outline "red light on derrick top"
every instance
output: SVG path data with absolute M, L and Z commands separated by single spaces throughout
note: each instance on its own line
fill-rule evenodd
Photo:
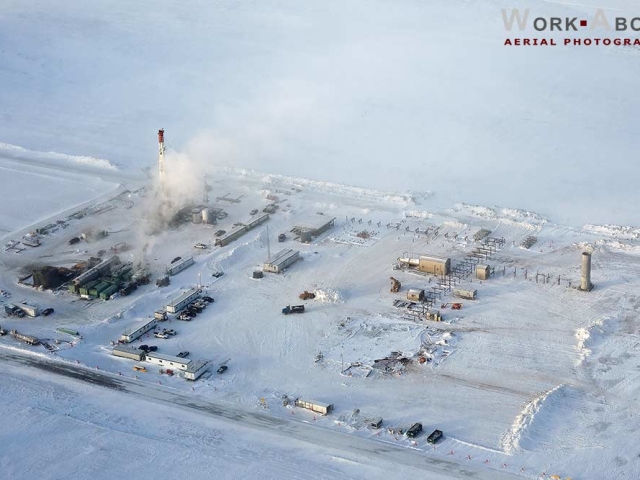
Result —
M 158 139 L 159 143 L 164 143 L 164 129 L 160 129 L 158 132 Z

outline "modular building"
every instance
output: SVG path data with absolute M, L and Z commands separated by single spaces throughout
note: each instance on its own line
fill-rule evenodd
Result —
M 200 292 L 196 289 L 190 289 L 176 297 L 168 304 L 167 304 L 165 308 L 168 313 L 176 313 L 185 307 L 190 303 L 199 297 Z
M 424 290 L 422 289 L 409 289 L 407 293 L 407 300 L 414 301 L 422 301 L 424 298 Z
M 225 246 L 241 237 L 243 235 L 249 230 L 247 228 L 244 224 L 235 228 L 223 236 L 215 240 L 215 246 Z
M 100 293 L 101 293 L 107 289 L 111 286 L 109 283 L 105 282 L 100 282 L 100 283 L 94 286 L 93 288 L 89 289 L 89 295 L 93 297 L 98 297 Z
M 329 217 L 322 215 L 318 215 L 314 217 L 309 217 L 298 221 L 291 231 L 299 236 L 300 241 L 307 242 L 314 238 L 331 229 L 335 224 L 335 217 Z
M 438 275 L 446 275 L 450 273 L 451 265 L 451 261 L 449 258 L 445 258 L 429 256 L 422 256 L 422 254 L 419 258 L 418 270 L 427 273 Z
M 118 289 L 117 285 L 111 285 L 110 287 L 103 291 L 99 294 L 99 297 L 104 300 L 109 300 L 111 296 L 115 294 L 118 290 Z
M 144 359 L 145 352 L 139 349 L 132 347 L 123 345 L 119 345 L 114 347 L 112 351 L 112 355 L 119 357 L 140 361 Z
M 477 290 L 454 289 L 453 292 L 454 297 L 456 297 L 471 300 L 475 300 L 477 297 Z
M 326 415 L 333 410 L 333 404 L 328 404 L 320 402 L 304 400 L 300 399 L 295 399 L 295 406 L 298 407 L 308 409 L 314 412 L 318 413 L 322 415 Z
M 91 280 L 86 283 L 80 287 L 79 287 L 78 291 L 80 295 L 84 295 L 88 296 L 91 289 L 100 283 L 100 281 L 98 280 Z
M 130 343 L 137 339 L 145 333 L 153 329 L 157 326 L 157 322 L 154 318 L 141 326 L 137 328 L 133 328 L 125 330 L 121 336 L 121 341 L 126 343 Z
M 491 271 L 491 267 L 488 265 L 477 265 L 476 268 L 476 278 L 482 280 L 486 280 L 490 277 Z
M 28 316 L 32 317 L 36 317 L 38 316 L 40 312 L 38 308 L 38 307 L 26 304 L 27 303 L 21 303 L 16 306 L 19 308 Z
M 275 273 L 281 273 L 285 269 L 300 259 L 300 255 L 299 251 L 294 250 L 290 249 L 283 249 L 276 254 L 273 259 L 264 263 L 263 266 L 263 271 Z
M 254 219 L 249 221 L 246 225 L 247 230 L 250 230 L 266 222 L 270 217 L 268 213 L 264 213 L 264 214 L 258 216 L 258 217 Z
M 190 359 L 183 358 L 175 356 L 163 354 L 155 352 L 150 352 L 145 355 L 145 360 L 150 363 L 161 366 L 165 368 L 183 370 L 181 371 L 186 371 L 192 362 Z
M 194 261 L 192 257 L 187 257 L 167 267 L 166 272 L 169 275 L 173 276 L 179 273 L 190 266 L 194 264 Z
M 197 380 L 200 377 L 207 371 L 208 365 L 208 361 L 204 360 L 198 360 L 189 364 L 184 374 L 185 379 L 193 381 Z

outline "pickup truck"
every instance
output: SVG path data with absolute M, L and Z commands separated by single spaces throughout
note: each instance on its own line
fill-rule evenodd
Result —
M 304 305 L 297 305 L 295 306 L 288 306 L 282 309 L 282 313 L 286 315 L 293 313 L 304 313 L 305 309 Z

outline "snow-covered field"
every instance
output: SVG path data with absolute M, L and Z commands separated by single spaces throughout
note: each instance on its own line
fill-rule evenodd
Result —
M 230 478 L 521 478 L 640 478 L 638 395 L 640 230 L 637 221 L 637 132 L 632 128 L 639 106 L 637 48 L 506 48 L 498 0 L 476 2 L 440 0 L 294 2 L 290 0 L 193 2 L 188 8 L 164 1 L 69 2 L 52 9 L 47 1 L 8 1 L 0 5 L 0 237 L 0 290 L 12 293 L 0 300 L 55 307 L 55 315 L 30 319 L 0 318 L 2 327 L 38 336 L 54 351 L 23 346 L 10 336 L 0 337 L 0 356 L 25 349 L 37 359 L 105 372 L 141 386 L 135 397 L 10 362 L 0 374 L 0 478 L 112 478 L 114 474 Z M 217 300 L 191 322 L 169 321 L 179 335 L 163 341 L 148 335 L 136 342 L 157 345 L 161 353 L 190 352 L 190 358 L 210 360 L 211 374 L 193 384 L 157 372 L 135 373 L 132 361 L 112 357 L 111 345 L 125 329 L 142 323 L 181 291 L 198 284 Z M 465 277 L 459 286 L 478 290 L 478 299 L 452 311 L 450 291 L 435 302 L 444 322 L 417 321 L 392 301 L 405 299 L 407 288 L 432 288 L 439 280 L 393 268 L 406 253 L 448 256 L 457 264 L 477 246 L 472 236 L 483 227 L 506 242 L 488 260 L 496 273 L 488 282 Z M 39 292 L 15 282 L 36 265 L 70 266 L 125 242 L 133 247 L 120 253 L 122 260 L 149 263 L 153 283 L 114 301 L 82 301 L 66 292 Z M 156 129 L 165 127 L 168 144 L 167 170 L 182 199 L 224 208 L 230 215 L 215 226 L 187 224 L 151 234 L 149 205 L 160 203 L 159 192 L 140 171 L 156 162 Z M 196 241 L 212 246 L 218 228 L 228 231 L 274 199 L 280 207 L 263 226 L 225 247 L 194 250 Z M 151 390 L 240 412 L 222 419 L 166 404 L 143 393 Z M 269 254 L 294 247 L 303 258 L 281 275 L 251 276 Z M 337 226 L 307 245 L 293 241 L 293 225 L 335 217 Z M 540 1 L 536 12 L 545 15 L 592 15 L 596 4 Z M 172 278 L 170 287 L 155 288 L 155 280 L 174 257 L 193 255 L 197 264 Z M 283 403 L 298 396 L 335 404 L 335 412 L 324 418 Z M 577 292 L 581 251 L 593 251 L 594 291 Z M 39 247 L 13 246 L 29 231 L 53 224 Z M 70 238 L 97 229 L 109 231 L 107 239 L 70 245 Z M 614 0 L 607 5 L 608 13 L 637 15 L 633 2 Z M 426 432 L 413 441 L 398 432 L 420 420 Z M 306 304 L 304 315 L 281 315 L 284 305 Z M 445 432 L 436 449 L 425 438 L 435 427 Z M 265 415 L 271 420 L 242 426 L 244 415 Z M 366 428 L 367 418 L 384 417 L 383 430 Z M 400 293 L 389 293 L 390 275 L 403 282 Z M 59 333 L 60 326 L 80 331 L 82 338 Z M 530 235 L 538 239 L 529 250 L 520 246 Z M 317 297 L 303 302 L 297 296 L 306 289 Z M 203 177 L 213 189 L 202 201 Z M 230 367 L 222 376 L 214 372 L 220 364 Z M 281 231 L 289 236 L 283 244 L 275 240 Z M 226 193 L 239 204 L 216 199 Z
M 109 302 L 83 302 L 68 294 L 39 293 L 14 284 L 24 265 L 39 258 L 69 264 L 119 242 L 139 243 L 138 223 L 143 197 L 129 196 L 127 202 L 117 201 L 113 209 L 70 222 L 66 230 L 44 237 L 41 248 L 3 254 L 2 288 L 12 292 L 12 301 L 27 300 L 57 309 L 53 317 L 30 319 L 2 319 L 2 326 L 33 334 L 55 346 L 53 358 L 113 373 L 204 399 L 230 403 L 248 412 L 262 412 L 273 417 L 314 423 L 321 428 L 383 443 L 387 442 L 413 449 L 417 455 L 460 462 L 481 471 L 535 478 L 543 473 L 577 478 L 597 478 L 614 474 L 620 478 L 633 478 L 640 470 L 633 447 L 638 419 L 628 410 L 634 401 L 635 350 L 638 336 L 632 320 L 637 304 L 638 239 L 624 229 L 603 226 L 578 229 L 558 225 L 530 212 L 459 204 L 444 210 L 430 209 L 429 196 L 420 199 L 285 177 L 219 171 L 211 175 L 212 191 L 240 199 L 240 203 L 223 205 L 229 216 L 214 227 L 188 224 L 148 238 L 147 260 L 155 277 L 174 256 L 195 255 L 196 265 L 173 277 L 170 287 L 142 286 L 134 295 Z M 457 263 L 474 248 L 473 234 L 482 227 L 492 230 L 492 236 L 506 241 L 489 261 L 497 273 L 489 282 L 465 278 L 460 286 L 478 289 L 477 301 L 464 301 L 462 311 L 438 307 L 453 300 L 448 293 L 435 305 L 444 315 L 444 322 L 415 322 L 391 303 L 412 287 L 429 289 L 437 280 L 391 268 L 405 251 L 450 256 Z M 132 372 L 133 362 L 110 356 L 110 342 L 163 306 L 180 291 L 199 282 L 217 300 L 191 322 L 169 321 L 178 336 L 165 340 L 146 335 L 134 344 L 155 344 L 163 354 L 189 350 L 190 358 L 210 360 L 213 375 L 194 384 L 160 374 L 154 366 L 145 374 Z M 216 229 L 230 230 L 233 223 L 246 219 L 249 210 L 268 204 L 267 195 L 278 195 L 280 208 L 269 220 L 272 254 L 280 247 L 300 249 L 302 258 L 282 275 L 268 274 L 256 281 L 250 275 L 267 257 L 266 228 L 260 227 L 225 247 L 202 251 L 192 248 L 195 242 L 210 243 Z M 336 227 L 306 246 L 289 238 L 281 245 L 274 237 L 320 212 L 328 219 L 336 217 Z M 335 412 L 326 418 L 283 406 L 283 396 L 312 398 L 335 404 Z M 66 238 L 97 222 L 114 233 L 105 239 L 70 251 Z M 419 420 L 427 432 L 439 427 L 446 437 L 434 451 L 421 436 L 415 442 L 388 429 L 405 428 Z M 580 254 L 587 245 L 594 250 L 594 292 L 578 292 Z M 304 290 L 317 293 L 316 299 L 305 301 L 306 314 L 285 316 L 279 310 L 289 304 L 303 303 L 296 297 Z M 384 417 L 385 428 L 379 431 L 362 428 L 364 418 Z M 400 294 L 390 294 L 388 277 L 392 275 L 404 284 Z M 55 332 L 59 326 L 81 331 L 82 340 Z M 529 251 L 519 245 L 529 234 L 539 239 Z M 374 234 L 362 244 L 354 233 L 364 230 Z M 22 347 L 7 335 L 0 343 L 9 348 Z M 409 359 L 406 365 L 396 361 L 375 362 L 392 356 Z M 224 375 L 214 374 L 221 363 L 230 367 Z M 137 247 L 121 257 L 136 259 Z M 210 276 L 215 271 L 225 272 L 220 278 Z

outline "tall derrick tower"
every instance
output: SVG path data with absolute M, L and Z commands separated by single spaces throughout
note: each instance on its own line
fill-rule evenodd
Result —
M 165 150 L 164 139 L 164 129 L 160 129 L 158 132 L 159 152 L 158 163 L 159 161 L 159 173 L 160 191 L 165 194 L 165 171 L 164 154 Z

